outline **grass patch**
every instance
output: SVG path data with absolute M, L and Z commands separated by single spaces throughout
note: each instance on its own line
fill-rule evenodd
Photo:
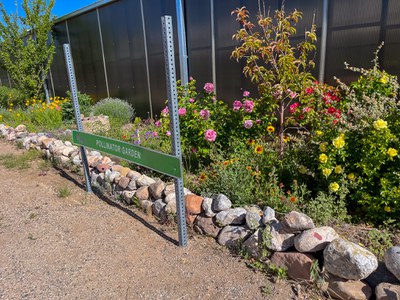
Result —
M 0 163 L 5 167 L 9 169 L 26 169 L 30 168 L 31 164 L 30 164 L 32 161 L 37 159 L 41 157 L 41 153 L 38 151 L 33 149 L 19 155 L 12 154 L 8 154 L 0 155 Z
M 59 187 L 59 188 L 57 192 L 57 196 L 60 198 L 65 198 L 71 195 L 72 193 L 71 189 L 67 186 L 66 185 Z

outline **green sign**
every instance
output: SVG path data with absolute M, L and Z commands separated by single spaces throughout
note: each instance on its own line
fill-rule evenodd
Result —
M 134 163 L 154 170 L 167 175 L 177 178 L 181 178 L 181 164 L 179 158 L 168 154 L 162 153 L 149 149 L 124 142 L 87 133 L 76 131 L 72 131 L 73 142 L 78 145 L 88 147 L 129 161 Z

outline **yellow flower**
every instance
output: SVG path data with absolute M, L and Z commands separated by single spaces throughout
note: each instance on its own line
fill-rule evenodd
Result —
M 322 163 L 326 163 L 328 160 L 328 156 L 325 154 L 321 154 L 319 157 L 320 162 Z
M 398 151 L 397 150 L 393 148 L 389 148 L 387 152 L 387 154 L 391 157 L 397 156 L 398 155 Z
M 270 126 L 267 127 L 267 131 L 271 133 L 275 132 L 275 128 L 274 127 L 270 125 Z
M 202 173 L 199 178 L 200 181 L 202 181 L 206 180 L 207 176 L 203 173 Z
M 324 168 L 322 171 L 323 175 L 326 177 L 328 177 L 332 172 L 332 170 L 327 168 Z
M 333 142 L 332 142 L 335 147 L 335 148 L 340 149 L 344 147 L 345 143 L 345 141 L 343 135 L 340 135 L 340 136 L 334 139 Z
M 341 165 L 337 165 L 334 170 L 336 172 L 334 173 L 341 174 L 343 171 L 343 169 Z
M 384 209 L 385 212 L 391 212 L 391 208 L 389 206 L 385 206 Z
M 327 143 L 325 142 L 323 143 L 321 143 L 319 147 L 319 148 L 321 152 L 326 152 L 327 150 Z
M 332 182 L 329 186 L 329 190 L 333 192 L 334 192 L 338 191 L 340 187 L 338 183 L 334 182 Z
M 385 73 L 380 79 L 380 82 L 384 84 L 386 84 L 387 83 L 389 79 L 387 75 L 386 77 Z
M 354 180 L 355 178 L 355 174 L 353 173 L 349 173 L 347 177 L 349 180 Z
M 252 171 L 252 176 L 260 176 L 261 175 L 261 171 L 257 171 L 257 173 L 255 170 L 253 173 Z
M 318 136 L 322 135 L 324 133 L 322 131 L 318 130 L 314 132 L 316 133 L 315 134 Z
M 283 142 L 287 143 L 288 142 L 290 141 L 290 137 L 285 135 L 283 138 Z
M 373 122 L 374 129 L 375 128 L 377 130 L 383 129 L 387 128 L 387 122 L 381 119 L 379 119 Z
M 230 161 L 224 161 L 223 164 L 225 166 L 229 165 Z
M 254 148 L 254 152 L 258 154 L 262 154 L 264 149 L 263 150 L 263 146 L 259 145 L 256 145 L 255 150 Z
M 250 166 L 246 166 L 247 171 L 248 170 L 252 170 L 252 167 Z
M 254 145 L 255 144 L 255 140 L 254 139 L 250 139 L 246 142 L 250 145 Z

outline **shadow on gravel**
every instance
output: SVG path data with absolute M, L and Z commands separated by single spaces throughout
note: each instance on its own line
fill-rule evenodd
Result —
M 97 190 L 94 190 L 94 193 L 97 197 L 111 206 L 115 207 L 124 212 L 138 221 L 147 228 L 151 230 L 169 242 L 179 247 L 179 242 L 173 238 L 172 238 L 149 223 L 144 219 L 136 214 L 128 208 L 114 201 L 103 194 Z M 72 182 L 77 186 L 83 190 L 86 191 L 85 185 L 78 181 L 73 177 L 64 171 L 64 170 L 57 167 L 53 167 L 58 171 L 60 176 Z

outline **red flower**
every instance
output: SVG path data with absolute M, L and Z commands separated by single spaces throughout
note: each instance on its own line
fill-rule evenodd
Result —
M 313 87 L 309 87 L 305 89 L 305 93 L 309 95 L 314 93 L 314 91 Z
M 333 107 L 329 107 L 327 111 L 329 114 L 333 114 L 336 113 L 336 109 Z

